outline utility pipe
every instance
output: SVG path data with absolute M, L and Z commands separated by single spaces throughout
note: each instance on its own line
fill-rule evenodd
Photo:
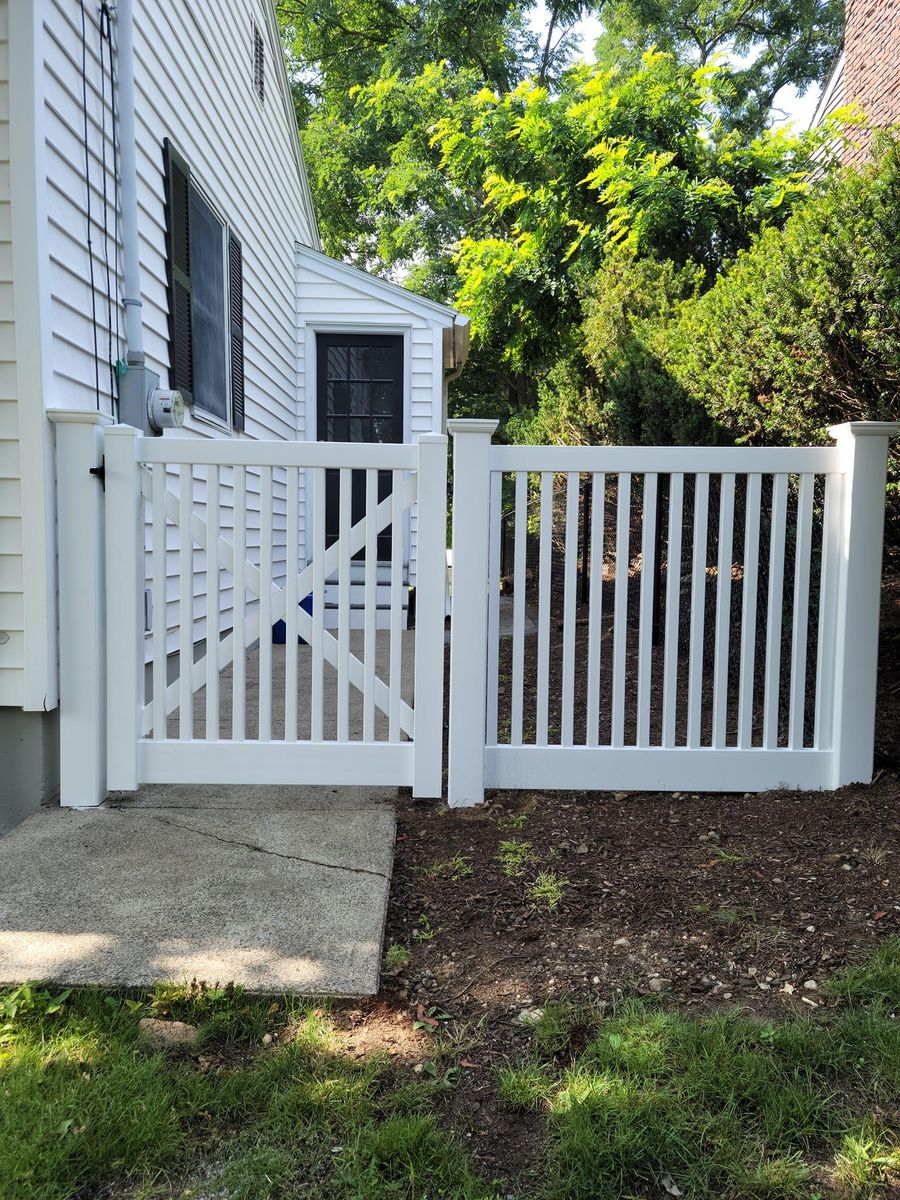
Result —
M 125 309 L 125 330 L 128 364 L 143 365 L 144 357 L 140 266 L 139 251 L 135 118 L 134 54 L 134 0 L 119 0 L 116 8 L 117 32 L 118 98 L 124 274 L 123 302 Z

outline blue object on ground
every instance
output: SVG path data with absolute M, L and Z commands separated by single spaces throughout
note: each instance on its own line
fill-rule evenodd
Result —
M 282 619 L 274 624 L 272 630 L 272 638 L 273 644 L 286 644 L 286 622 Z M 311 592 L 299 602 L 299 606 L 303 611 L 311 616 L 313 612 L 313 597 Z M 298 635 L 298 644 L 308 644 L 302 636 Z

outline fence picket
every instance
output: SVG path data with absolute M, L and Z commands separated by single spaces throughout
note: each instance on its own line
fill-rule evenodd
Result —
M 284 741 L 296 743 L 298 736 L 298 623 L 299 525 L 300 515 L 299 468 L 288 467 L 286 485 L 286 507 L 285 602 Z
M 166 468 L 163 463 L 152 466 L 152 496 L 151 511 L 152 533 L 152 688 L 153 736 L 154 740 L 165 740 L 167 736 L 166 692 L 167 658 L 167 611 L 166 578 L 167 524 L 165 506 L 166 478 Z
M 270 587 L 263 587 L 259 599 L 259 630 L 258 737 L 260 742 L 271 741 L 272 725 L 272 626 L 273 622 Z M 260 470 L 260 572 L 263 579 L 271 580 L 273 567 L 273 471 L 271 466 L 262 466 Z
M 246 585 L 244 569 L 246 558 L 246 466 L 234 465 L 233 510 L 234 527 L 233 538 L 233 633 L 234 643 L 232 659 L 232 741 L 243 742 L 245 738 L 246 649 L 245 636 L 246 614 Z
M 600 690 L 601 668 L 603 585 L 605 558 L 605 493 L 606 481 L 605 472 L 593 473 L 591 491 L 591 521 L 589 567 L 590 571 L 588 609 L 588 663 L 586 709 L 586 745 L 597 746 L 599 741 Z
M 540 511 L 538 621 L 536 719 L 536 745 L 548 745 L 549 700 L 549 659 L 550 649 L 552 528 L 553 518 L 553 475 L 550 471 L 541 474 Z
M 617 516 L 613 630 L 612 714 L 611 729 L 611 745 L 618 748 L 624 746 L 625 682 L 628 590 L 630 563 L 630 529 L 631 473 L 621 472 L 618 477 Z
M 402 668 L 402 633 L 403 513 L 400 472 L 394 471 L 391 475 L 392 514 L 391 523 L 390 617 L 389 624 L 390 648 L 389 684 L 390 690 L 389 713 L 389 741 L 399 741 Z
M 672 473 L 670 480 L 666 570 L 667 574 L 665 612 L 662 734 L 662 745 L 668 748 L 675 747 L 677 708 L 677 689 L 680 616 L 684 473 Z
M 209 740 L 219 740 L 219 657 L 221 601 L 220 592 L 220 568 L 218 551 L 220 522 L 220 470 L 218 465 L 211 464 L 207 468 L 207 525 L 209 532 L 206 554 L 207 560 L 206 688 L 205 723 L 205 739 Z
M 655 568 L 653 562 L 657 500 L 658 478 L 656 473 L 646 473 L 644 477 L 640 593 L 638 666 L 638 704 L 636 745 L 645 747 L 650 745 L 650 719 L 651 675 L 653 636 L 653 609 Z
M 364 616 L 364 671 L 363 718 L 363 741 L 370 742 L 375 740 L 375 710 L 374 695 L 375 685 L 377 565 L 377 534 L 374 515 L 378 504 L 377 494 L 378 472 L 367 469 L 365 480 L 365 510 L 367 523 L 365 549 Z
M 804 729 L 808 636 L 814 476 L 804 472 L 799 478 L 796 537 L 794 589 L 792 619 L 791 680 L 788 745 L 790 749 L 802 748 L 804 741 Z
M 486 736 L 488 744 L 496 744 L 498 735 L 498 691 L 500 573 L 501 503 L 502 475 L 492 472 L 489 483 L 489 527 L 490 531 L 487 586 L 488 592 L 487 670 L 486 681 Z
M 778 747 L 779 696 L 781 665 L 782 614 L 788 483 L 788 474 L 774 475 L 770 540 L 769 579 L 767 610 L 763 728 L 763 747 L 769 749 Z
M 574 738 L 575 643 L 575 608 L 577 596 L 578 520 L 580 489 L 580 477 L 576 472 L 569 472 L 566 477 L 566 524 L 564 548 L 563 632 L 561 698 L 561 745 L 572 746 Z
M 735 474 L 726 472 L 721 478 L 720 508 L 719 517 L 714 657 L 712 747 L 719 749 L 725 747 L 728 692 L 728 660 L 731 635 L 731 605 L 735 487 Z
M 822 549 L 819 580 L 819 615 L 817 635 L 817 666 L 815 690 L 814 747 L 819 750 L 829 750 L 833 747 L 832 725 L 834 694 L 835 641 L 833 634 L 837 623 L 837 593 L 839 580 L 843 477 L 836 473 L 826 475 L 822 532 Z
M 709 491 L 709 473 L 700 473 L 695 476 L 694 530 L 693 535 L 690 632 L 689 639 L 688 696 L 687 748 L 698 748 L 701 743 L 701 726 L 704 652 L 704 637 Z
M 339 742 L 349 741 L 349 668 L 350 646 L 351 579 L 352 561 L 350 542 L 350 531 L 352 515 L 352 471 L 344 467 L 339 474 L 339 520 L 338 533 L 340 553 L 338 571 L 338 643 L 336 715 L 336 735 Z
M 761 473 L 752 473 L 747 477 L 744 549 L 740 657 L 738 696 L 738 749 L 748 749 L 752 746 L 753 727 L 758 575 L 761 504 Z
M 324 681 L 323 630 L 325 565 L 325 468 L 317 467 L 312 470 L 312 508 L 313 534 L 312 538 L 313 596 L 312 605 L 314 618 L 312 625 L 311 651 L 310 722 L 310 742 L 322 742 L 324 734 L 323 703 Z
M 514 538 L 513 621 L 512 654 L 512 678 L 510 744 L 522 745 L 523 727 L 524 661 L 525 651 L 525 601 L 527 534 L 527 473 L 517 472 L 515 477 Z
M 180 468 L 179 529 L 179 740 L 184 741 L 193 739 L 193 690 L 191 684 L 191 668 L 193 661 L 193 546 L 190 525 L 190 520 L 193 509 L 193 470 L 191 464 L 182 464 Z

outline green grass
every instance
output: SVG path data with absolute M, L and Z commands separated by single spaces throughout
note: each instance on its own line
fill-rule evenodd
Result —
M 623 1197 L 662 1195 L 673 1185 L 683 1197 L 746 1200 L 756 1197 L 875 1196 L 887 1179 L 900 1179 L 900 1126 L 895 1100 L 900 1092 L 900 1025 L 880 1000 L 877 986 L 874 1000 L 847 1006 L 828 1018 L 794 1018 L 782 1023 L 763 1023 L 735 1015 L 696 1018 L 635 1000 L 623 1001 L 610 1014 L 600 1007 L 548 1006 L 533 1028 L 533 1052 L 524 1060 L 504 1066 L 497 1074 L 497 1089 L 504 1102 L 517 1109 L 546 1112 L 548 1129 L 543 1196 L 550 1200 L 619 1200 Z M 816 1176 L 828 1179 L 828 1192 L 817 1191 Z
M 139 998 L 91 991 L 74 992 L 59 1006 L 50 994 L 36 991 L 37 1000 L 0 992 L 0 1010 L 5 1018 L 0 1046 L 0 1200 L 83 1200 L 114 1184 L 130 1188 L 129 1197 L 214 1196 L 219 1200 L 275 1200 L 301 1194 L 333 1200 L 457 1195 L 462 1200 L 492 1200 L 494 1192 L 475 1177 L 457 1143 L 439 1128 L 427 1107 L 442 1081 L 400 1082 L 378 1055 L 360 1062 L 342 1052 L 327 1011 L 288 1002 L 245 998 L 238 990 L 170 987 Z M 194 1057 L 173 1058 L 149 1052 L 138 1038 L 138 1018 L 162 1013 L 199 1022 L 199 1042 L 208 1050 L 215 1029 L 215 1049 L 225 1065 L 203 1072 Z M 261 1045 L 261 1031 L 292 1029 L 287 1044 Z
M 900 938 L 895 937 L 885 941 L 863 964 L 846 968 L 838 977 L 828 983 L 827 988 L 830 994 L 850 1000 L 880 1000 L 892 1005 L 900 1005 Z
M 900 1178 L 900 1023 L 893 1008 L 900 968 L 900 941 L 894 940 L 828 983 L 836 1007 L 771 1023 L 734 1014 L 698 1017 L 632 999 L 613 1006 L 547 1003 L 530 1032 L 530 1050 L 520 1059 L 473 1075 L 484 1122 L 493 1106 L 528 1115 L 536 1130 L 535 1159 L 522 1179 L 491 1182 L 475 1168 L 464 1140 L 448 1131 L 447 1114 L 462 1079 L 489 1052 L 491 1023 L 470 1024 L 440 1013 L 423 1049 L 423 1072 L 376 1054 L 360 1059 L 346 1052 L 327 1005 L 248 997 L 233 987 L 167 986 L 140 995 L 83 991 L 61 993 L 35 986 L 0 992 L 0 1200 L 160 1200 L 188 1195 L 200 1200 L 501 1200 L 613 1200 L 680 1195 L 687 1200 L 872 1200 Z M 150 1052 L 139 1038 L 138 1020 L 149 1015 L 186 1020 L 198 1025 L 198 1053 L 169 1057 Z

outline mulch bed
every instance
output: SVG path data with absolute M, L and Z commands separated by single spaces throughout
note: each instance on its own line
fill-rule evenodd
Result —
M 495 793 L 477 810 L 450 811 L 443 802 L 398 801 L 398 841 L 385 944 L 398 943 L 411 952 L 408 966 L 384 977 L 380 997 L 344 1011 L 343 1020 L 364 1041 L 366 1026 L 439 1025 L 448 1013 L 467 1033 L 460 1042 L 458 1079 L 443 1101 L 447 1119 L 488 1174 L 517 1175 L 537 1154 L 542 1121 L 505 1108 L 496 1098 L 492 1068 L 525 1047 L 530 1037 L 518 1014 L 554 998 L 612 1000 L 623 994 L 656 994 L 672 1005 L 700 1013 L 738 1009 L 767 1020 L 815 1010 L 829 1003 L 821 984 L 846 963 L 864 958 L 884 936 L 900 933 L 900 576 L 893 576 L 884 588 L 880 669 L 877 773 L 873 785 L 849 787 L 835 793 L 774 792 L 763 794 Z M 553 871 L 565 884 L 561 903 L 552 911 L 529 899 L 529 889 L 540 871 Z M 526 840 L 532 856 L 519 875 L 507 876 L 497 858 L 502 840 Z M 427 1060 L 428 1045 L 407 1041 L 398 1058 Z

